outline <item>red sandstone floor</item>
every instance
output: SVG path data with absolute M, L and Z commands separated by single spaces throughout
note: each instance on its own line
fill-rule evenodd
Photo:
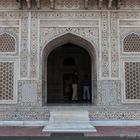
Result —
M 93 137 L 91 136 L 98 137 L 107 136 L 111 136 L 128 137 L 140 137 L 140 127 L 134 126 L 136 127 L 106 127 L 102 126 L 98 127 L 100 126 L 96 127 L 97 131 L 98 132 L 90 133 L 85 133 L 84 136 L 88 136 Z M 50 134 L 51 133 L 43 132 L 42 131 L 43 127 L 16 127 L 10 126 L 12 127 L 0 127 L 0 136 L 49 136 Z

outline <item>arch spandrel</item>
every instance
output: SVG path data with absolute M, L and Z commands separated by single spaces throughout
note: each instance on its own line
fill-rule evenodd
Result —
M 59 46 L 63 45 L 67 43 L 72 43 L 76 45 L 78 45 L 82 47 L 87 50 L 91 57 L 95 56 L 94 55 L 96 56 L 97 48 L 95 44 L 93 42 L 86 38 L 84 38 L 79 35 L 71 33 L 67 33 L 54 37 L 54 38 L 47 41 L 46 41 L 41 49 L 41 55 L 42 53 L 42 56 L 45 49 L 48 53 L 46 54 L 48 54 L 54 49 Z
M 98 28 L 91 28 L 93 29 L 89 28 L 91 29 L 85 28 L 59 28 L 55 29 L 51 28 L 44 28 L 41 30 L 40 39 L 40 53 L 41 53 L 43 48 L 47 46 L 47 44 L 56 39 L 62 36 L 67 36 L 71 34 L 72 35 L 76 37 L 78 37 L 82 39 L 82 40 L 86 40 L 88 42 L 92 44 L 92 47 L 93 45 L 96 50 L 97 50 L 99 45 L 98 38 L 99 34 L 98 32 Z

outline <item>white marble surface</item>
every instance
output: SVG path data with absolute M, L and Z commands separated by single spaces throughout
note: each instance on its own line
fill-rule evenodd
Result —
M 73 110 L 69 109 L 67 110 L 55 110 L 50 112 L 50 121 L 51 123 L 58 122 L 82 122 L 80 121 L 84 122 L 82 121 L 86 122 L 89 122 L 89 115 L 88 117 L 89 112 L 86 110 Z
M 97 126 L 140 126 L 140 120 L 117 120 L 115 121 L 111 120 L 107 120 L 105 121 L 94 121 L 90 122 L 90 124 L 96 127 Z M 49 125 L 48 121 L 0 121 L 0 126 L 28 126 L 26 127 L 30 126 L 28 127 L 33 126 L 37 127 L 40 126 L 47 126 L 48 123 Z
M 89 114 L 87 110 L 56 110 L 55 112 L 55 110 L 50 113 L 50 119 L 48 123 L 44 128 L 42 131 L 49 132 L 96 132 L 96 131 L 95 127 L 90 124 L 89 121 L 89 116 L 88 116 Z
M 70 122 L 71 123 L 67 122 L 64 122 L 66 123 L 57 123 L 49 124 L 43 128 L 45 129 L 41 130 L 44 132 L 96 132 L 96 128 L 88 123 L 89 122 L 83 123 L 84 122 L 79 123 L 73 122 L 74 123 Z

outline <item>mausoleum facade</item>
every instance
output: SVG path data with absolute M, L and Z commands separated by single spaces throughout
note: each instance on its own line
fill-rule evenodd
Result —
M 62 108 L 67 106 L 67 101 L 70 102 L 68 91 L 68 81 L 74 69 L 78 72 L 79 82 L 78 92 L 79 96 L 79 109 L 82 99 L 82 81 L 85 74 L 89 75 L 91 83 L 91 100 L 89 105 L 82 104 L 81 108 L 87 109 L 89 112 L 89 117 L 91 121 L 129 120 L 140 120 L 140 112 L 139 108 L 140 98 L 140 0 L 16 0 L 1 0 L 0 3 L 0 121 L 45 121 L 49 120 L 51 108 L 52 109 L 60 105 L 55 103 L 61 103 L 63 104 Z M 53 107 L 50 104 L 54 102 Z

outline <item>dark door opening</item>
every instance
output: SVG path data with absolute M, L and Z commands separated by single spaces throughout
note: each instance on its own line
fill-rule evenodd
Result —
M 72 85 L 71 87 L 72 83 L 71 78 L 72 77 L 72 73 L 67 73 L 63 75 L 63 92 L 64 100 L 67 101 L 71 101 L 72 97 Z
M 82 102 L 83 96 L 83 89 L 82 89 L 84 77 L 87 73 L 88 74 L 90 82 L 91 82 L 91 59 L 89 53 L 83 48 L 79 46 L 69 43 L 67 43 L 53 50 L 49 55 L 47 61 L 47 103 L 56 103 L 71 102 L 72 92 L 69 85 L 70 85 L 70 80 L 72 76 L 73 72 L 73 71 L 77 71 L 78 75 L 79 82 L 78 83 L 78 102 Z M 90 89 L 90 94 L 92 97 L 91 90 L 93 89 Z

